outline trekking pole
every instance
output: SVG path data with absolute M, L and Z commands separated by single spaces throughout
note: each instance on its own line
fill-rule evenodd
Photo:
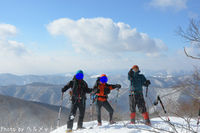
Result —
M 146 95 L 145 95 L 147 98 L 148 90 L 148 85 L 146 88 Z
M 93 97 L 91 93 L 90 96 L 90 120 L 93 121 Z
M 198 132 L 200 120 L 200 108 L 199 111 L 197 124 L 197 132 Z
M 197 126 L 197 132 L 198 132 L 200 120 L 200 116 L 198 117 Z
M 57 129 L 60 125 L 60 121 L 61 117 L 62 107 L 64 94 L 62 91 L 61 97 L 60 106 L 57 120 Z
M 157 100 L 161 102 L 160 103 L 164 112 L 167 116 L 167 119 L 169 121 L 170 121 L 169 116 L 167 114 L 167 111 L 166 111 L 163 103 L 161 99 L 160 100 L 160 95 L 159 97 L 158 95 Z
M 119 95 L 119 89 L 117 89 L 117 93 L 115 101 L 116 105 L 117 103 L 117 102 Z

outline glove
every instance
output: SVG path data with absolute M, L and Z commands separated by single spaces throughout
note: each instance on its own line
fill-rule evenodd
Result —
M 146 82 L 148 86 L 151 84 L 150 80 L 147 80 Z
M 61 91 L 63 94 L 65 92 L 65 88 L 62 88 Z
M 121 85 L 119 84 L 114 85 L 116 86 L 116 88 L 120 89 L 121 87 Z
M 149 86 L 151 84 L 150 80 L 148 80 L 145 82 L 145 86 Z
M 131 68 L 128 73 L 129 74 L 133 73 L 133 69 Z

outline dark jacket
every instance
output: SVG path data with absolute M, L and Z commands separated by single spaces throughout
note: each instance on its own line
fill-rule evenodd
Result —
M 146 86 L 146 81 L 147 81 L 144 75 L 139 73 L 141 72 L 140 71 L 136 72 L 135 72 L 131 70 L 130 70 L 128 74 L 128 80 L 130 80 L 130 91 L 135 91 L 133 92 L 137 95 L 138 94 L 143 94 L 143 86 Z
M 62 92 L 64 92 L 68 90 L 70 87 L 72 90 L 72 99 L 86 99 L 86 93 L 91 93 L 92 89 L 88 88 L 88 87 L 87 83 L 83 80 L 77 80 L 74 76 L 74 79 L 67 83 L 67 85 L 62 88 Z

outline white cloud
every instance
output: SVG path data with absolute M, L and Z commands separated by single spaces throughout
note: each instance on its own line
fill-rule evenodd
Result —
M 47 25 L 47 28 L 51 35 L 63 35 L 67 37 L 72 43 L 72 45 L 78 53 L 79 52 L 89 52 L 95 54 L 109 54 L 107 53 L 115 54 L 127 52 L 138 52 L 147 54 L 158 53 L 162 52 L 167 50 L 167 46 L 161 41 L 163 40 L 150 38 L 147 34 L 138 32 L 136 28 L 132 28 L 127 24 L 121 22 L 115 23 L 112 19 L 104 18 L 94 18 L 90 19 L 82 18 L 78 20 L 77 21 L 66 18 L 63 18 L 56 20 Z
M 0 24 L 0 55 L 3 56 L 20 56 L 25 54 L 26 52 L 27 54 L 27 49 L 25 48 L 23 43 L 17 42 L 18 41 L 9 40 L 8 37 L 15 36 L 17 34 L 17 30 L 15 26 L 8 24 Z
M 0 39 L 4 39 L 10 36 L 12 36 L 16 35 L 17 31 L 16 27 L 12 25 L 8 24 L 0 24 Z
M 182 10 L 187 8 L 187 3 L 186 5 L 187 1 L 188 0 L 153 0 L 150 2 L 150 6 L 157 8 L 164 9 L 172 8 L 176 10 Z
M 50 33 L 54 35 L 64 35 L 69 38 L 72 42 L 74 47 L 77 51 L 83 52 L 84 51 L 92 53 L 102 54 L 109 53 L 122 53 L 124 55 L 117 59 L 117 56 L 105 58 L 101 56 L 95 56 L 79 54 L 74 54 L 74 52 L 68 52 L 62 53 L 61 51 L 45 52 L 36 52 L 28 54 L 24 54 L 28 51 L 22 42 L 20 43 L 16 41 L 12 41 L 7 38 L 16 35 L 16 28 L 17 27 L 13 26 L 15 30 L 10 30 L 10 28 L 3 28 L 0 32 L 4 37 L 0 39 L 0 73 L 30 74 L 52 74 L 59 73 L 72 72 L 81 69 L 85 70 L 86 72 L 90 71 L 95 72 L 99 71 L 104 72 L 102 71 L 128 70 L 134 64 L 138 64 L 143 69 L 150 70 L 148 69 L 157 70 L 185 70 L 192 69 L 191 66 L 193 60 L 187 59 L 182 50 L 182 55 L 173 54 L 175 55 L 160 56 L 160 52 L 164 51 L 167 49 L 165 44 L 159 39 L 154 39 L 150 38 L 147 34 L 138 32 L 137 30 L 132 28 L 128 25 L 123 23 L 115 23 L 110 19 L 98 18 L 93 19 L 81 19 L 76 21 L 68 19 L 60 19 L 55 21 L 51 23 L 47 26 Z M 139 54 L 125 54 L 127 52 L 139 52 Z M 148 57 L 140 54 L 141 53 L 145 53 Z

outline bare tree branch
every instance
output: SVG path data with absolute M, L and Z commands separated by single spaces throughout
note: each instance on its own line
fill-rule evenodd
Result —
M 190 22 L 189 27 L 185 30 L 183 30 L 180 26 L 178 31 L 179 32 L 177 32 L 179 36 L 180 36 L 186 40 L 188 42 L 196 42 L 196 43 L 200 42 L 200 30 L 199 32 L 200 26 L 200 21 L 196 21 L 192 19 L 191 21 L 190 19 Z M 199 43 L 198 45 L 200 45 Z
M 184 46 L 184 51 L 187 57 L 189 57 L 193 59 L 196 59 L 200 60 L 200 57 L 198 57 L 192 56 L 188 54 L 185 47 Z
M 184 80 L 184 81 L 179 83 L 175 86 L 174 87 L 175 89 L 179 91 L 180 90 L 182 90 L 183 93 L 192 97 L 197 100 L 200 100 L 200 73 L 196 67 L 196 69 L 193 74 L 194 75 L 192 75 Z
M 198 21 L 196 21 L 192 19 L 191 18 L 190 23 L 187 29 L 185 30 L 182 29 L 182 27 L 179 27 L 179 30 L 177 32 L 178 35 L 184 39 L 189 43 L 191 44 L 189 45 L 194 45 L 196 47 L 200 48 L 200 20 Z M 187 57 L 191 57 L 189 58 L 200 60 L 200 57 L 196 57 L 188 54 L 186 50 L 186 48 L 184 48 L 184 51 Z

